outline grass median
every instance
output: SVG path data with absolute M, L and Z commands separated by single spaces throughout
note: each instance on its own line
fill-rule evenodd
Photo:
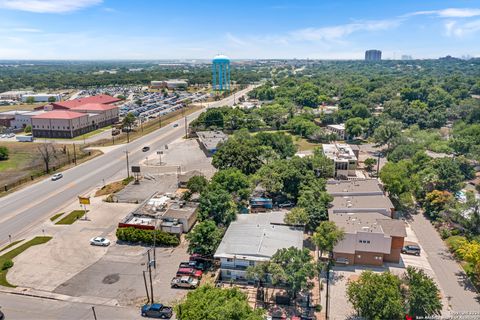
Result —
M 0 248 L 0 252 L 2 252 L 10 248 L 23 241 L 25 239 L 20 239 L 22 240 L 18 240 L 11 243 L 1 249 Z
M 0 285 L 7 287 L 16 287 L 9 283 L 6 278 L 9 268 L 3 269 L 5 262 L 10 261 L 17 256 L 29 248 L 33 246 L 42 244 L 50 241 L 53 237 L 45 236 L 40 236 L 34 238 L 31 240 L 4 254 L 0 256 Z
M 74 210 L 57 222 L 54 224 L 59 225 L 70 225 L 74 223 L 76 221 L 81 218 L 85 215 L 85 211 L 84 210 Z M 88 211 L 88 210 L 86 211 L 87 213 Z
M 62 213 L 59 213 L 51 217 L 50 220 L 51 221 L 53 222 L 54 221 L 64 214 L 64 212 L 60 212 Z

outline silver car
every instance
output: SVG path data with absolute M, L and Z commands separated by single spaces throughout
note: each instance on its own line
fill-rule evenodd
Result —
M 110 240 L 107 239 L 102 237 L 95 237 L 90 240 L 90 244 L 96 246 L 109 246 L 110 244 Z
M 51 177 L 52 182 L 53 181 L 55 181 L 60 179 L 64 176 L 63 175 L 62 173 L 57 173 L 55 174 Z

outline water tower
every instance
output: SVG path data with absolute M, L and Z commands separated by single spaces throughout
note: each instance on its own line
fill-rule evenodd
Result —
M 212 63 L 212 86 L 213 90 L 224 91 L 230 91 L 230 60 L 227 56 L 223 55 L 218 55 L 213 58 Z

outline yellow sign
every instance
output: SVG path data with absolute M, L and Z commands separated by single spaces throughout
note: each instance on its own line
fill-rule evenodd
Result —
M 80 197 L 79 195 L 78 199 L 79 197 L 79 203 L 82 204 L 86 205 L 88 204 L 89 206 L 90 202 L 90 198 L 86 197 Z

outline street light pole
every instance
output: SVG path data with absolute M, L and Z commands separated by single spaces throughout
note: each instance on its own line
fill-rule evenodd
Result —
M 126 155 L 127 172 L 127 176 L 128 178 L 130 177 L 129 168 L 129 159 L 128 155 L 129 153 L 127 149 L 126 151 L 124 151 Z

